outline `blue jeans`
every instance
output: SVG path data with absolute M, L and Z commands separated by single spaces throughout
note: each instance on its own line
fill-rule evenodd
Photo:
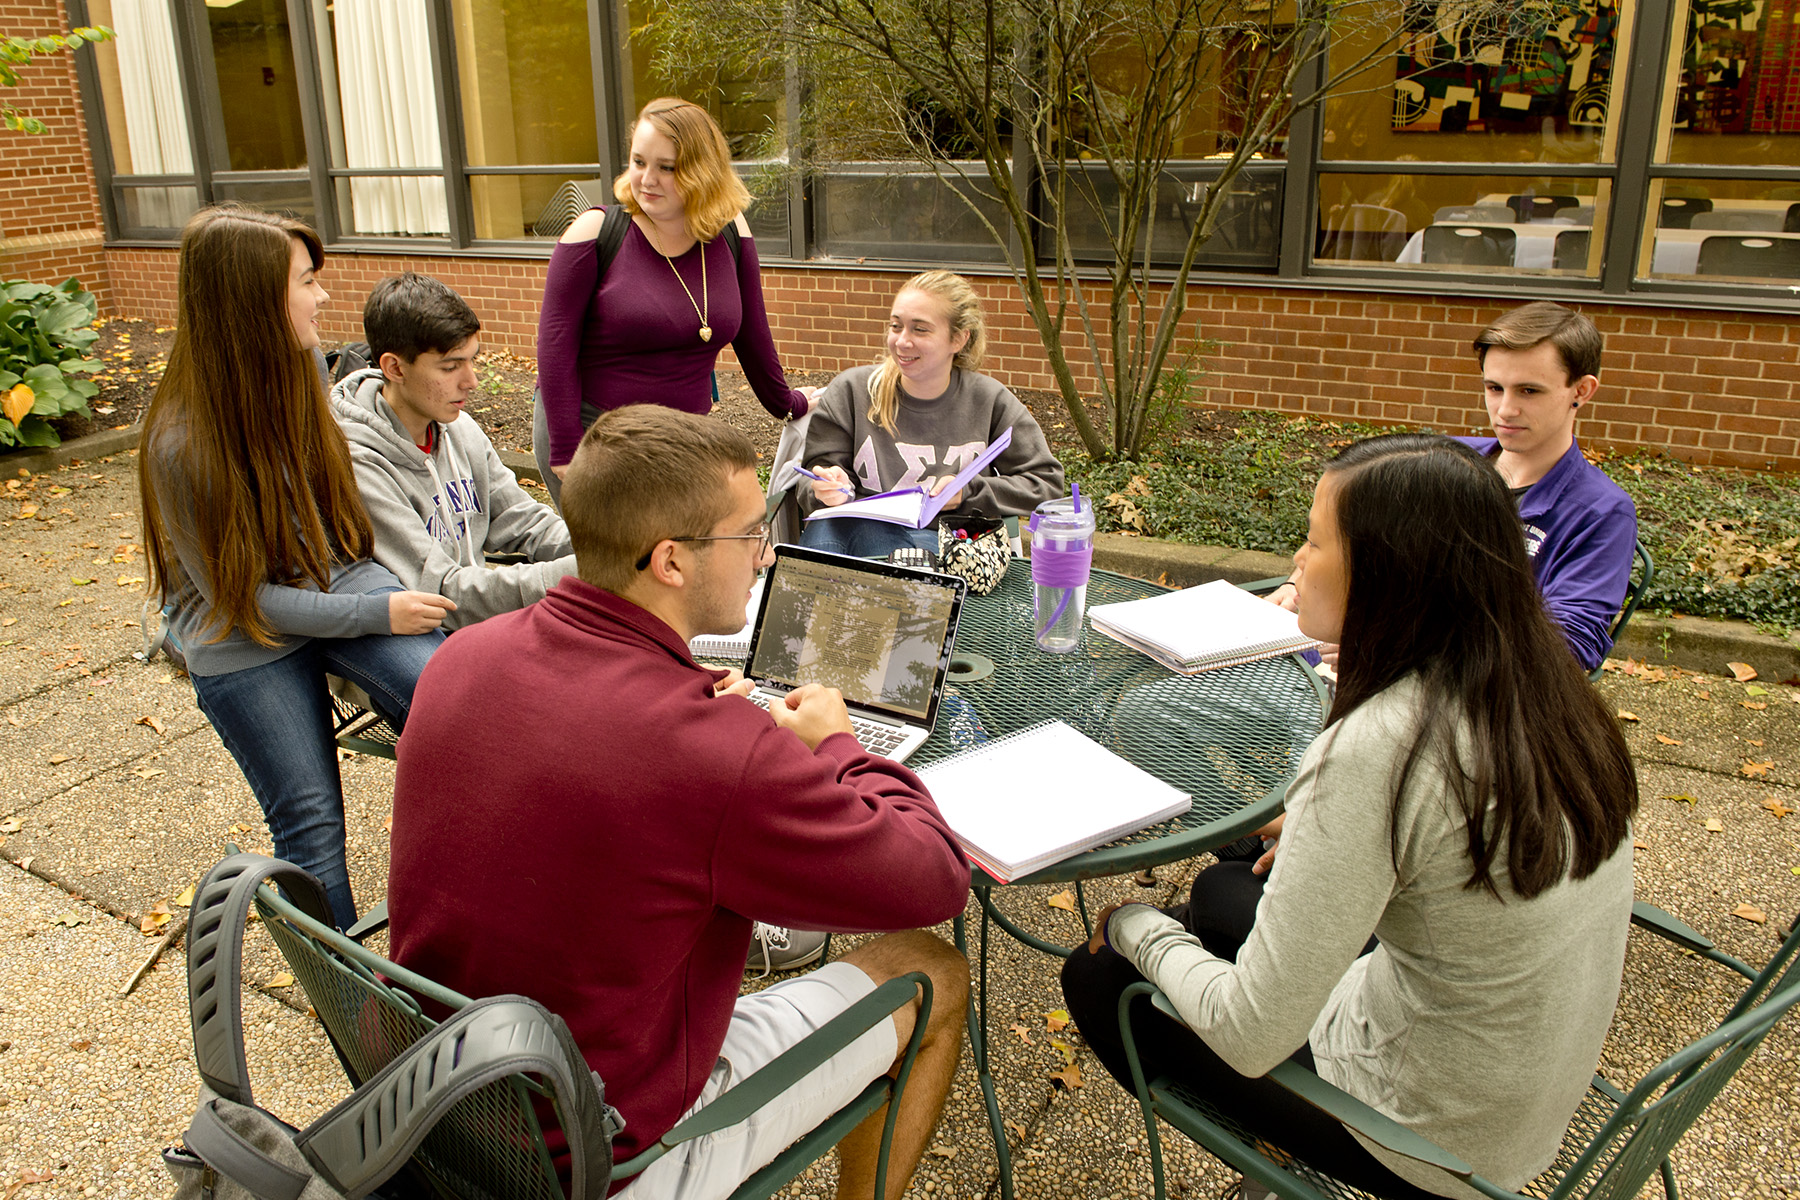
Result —
M 918 547 L 937 553 L 938 537 L 935 527 L 921 530 L 867 518 L 846 517 L 808 521 L 804 524 L 800 544 L 809 548 L 863 558 L 886 558 L 892 550 L 903 547 Z
M 275 855 L 312 872 L 325 887 L 335 922 L 346 929 L 358 916 L 347 873 L 344 808 L 326 673 L 340 675 L 362 686 L 396 728 L 403 726 L 419 674 L 445 635 L 435 631 L 418 636 L 370 635 L 349 639 L 317 638 L 271 663 L 224 674 L 192 677 L 200 708 L 240 767 L 262 809 L 273 838 Z

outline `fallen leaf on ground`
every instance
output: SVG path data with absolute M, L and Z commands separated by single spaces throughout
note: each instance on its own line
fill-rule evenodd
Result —
M 92 1042 L 86 1039 L 82 1039 L 69 1043 L 69 1049 L 76 1051 L 84 1051 L 92 1047 Z
M 1046 902 L 1049 907 L 1061 909 L 1073 913 L 1077 910 L 1073 890 L 1065 890 L 1049 897 Z
M 1065 1065 L 1074 1065 L 1076 1055 L 1072 1046 L 1059 1039 L 1050 1039 L 1050 1045 L 1059 1051 L 1063 1057 Z
M 0 627 L 9 627 L 18 622 L 19 618 L 13 617 L 8 617 L 0 620 Z
M 1701 690 L 1695 693 L 1698 698 L 1705 700 L 1710 700 L 1711 698 L 1710 690 Z
M 1678 746 L 1683 744 L 1680 740 L 1669 737 L 1660 733 L 1655 735 L 1656 740 L 1662 744 L 1672 746 Z
M 57 924 L 72 928 L 78 925 L 86 923 L 91 919 L 90 915 L 71 911 L 62 914 L 53 920 L 53 924 Z
M 191 884 L 175 898 L 173 902 L 176 906 L 185 907 L 191 907 L 194 897 L 197 885 Z
M 144 577 L 119 576 L 116 581 L 116 586 L 125 587 L 140 585 L 145 582 Z
M 50 757 L 48 761 L 50 765 L 59 765 L 64 762 L 70 761 L 72 756 L 65 754 L 57 754 Z
M 247 825 L 233 824 L 228 829 L 228 833 L 237 834 L 252 832 L 252 827 Z
M 1722 832 L 1725 827 L 1721 819 L 1715 817 L 1707 819 L 1704 824 L 1705 829 L 1711 832 Z
M 18 818 L 10 818 L 4 821 L 0 821 L 0 833 L 17 833 L 22 827 L 22 821 Z
M 1761 909 L 1743 902 L 1731 910 L 1731 915 L 1753 923 L 1761 924 L 1766 922 L 1766 915 Z
M 1053 1033 L 1059 1032 L 1071 1022 L 1070 1014 L 1064 1009 L 1057 1009 L 1044 1014 L 1048 1031 Z
M 132 770 L 132 774 L 146 780 L 165 774 L 166 772 L 162 768 L 143 767 Z
M 1631 722 L 1638 722 L 1640 719 L 1638 715 L 1625 709 L 1621 708 L 1617 712 L 1618 719 Z
M 91 578 L 71 577 L 72 584 L 76 586 L 85 586 L 93 583 L 95 581 Z
M 384 820 L 382 826 L 384 831 L 391 834 L 393 826 L 393 816 L 391 811 Z
M 140 932 L 146 935 L 154 935 L 172 921 L 172 913 L 168 901 L 159 901 L 149 912 L 144 915 L 139 924 Z
M 1755 685 L 1745 687 L 1745 694 L 1752 696 L 1759 696 L 1768 694 L 1768 689 Z
M 1767 703 L 1763 701 L 1744 700 L 1740 702 L 1741 706 L 1747 709 L 1758 711 L 1763 710 L 1767 708 Z
M 1759 748 L 1763 746 L 1763 740 L 1759 739 L 1745 739 L 1746 744 Z
M 1022 1043 L 1028 1045 L 1033 1044 L 1030 1036 L 1029 1031 L 1025 1025 L 1018 1023 L 1014 1023 L 1009 1028 L 1009 1032 L 1018 1036 Z
M 274 988 L 283 988 L 292 986 L 295 982 L 295 976 L 288 972 L 281 972 L 272 977 L 267 985 Z
M 1027 1136 L 1027 1131 L 1023 1125 L 1011 1118 L 1004 1119 L 1004 1125 L 1007 1130 L 1016 1135 L 1022 1142 Z
M 1773 759 L 1761 762 L 1747 761 L 1738 769 L 1746 777 L 1753 777 L 1765 775 L 1774 764 Z
M 1049 1076 L 1053 1081 L 1060 1084 L 1067 1090 L 1072 1091 L 1083 1086 L 1083 1082 L 1080 1070 L 1078 1065 L 1071 1063 L 1059 1072 L 1054 1072 Z
M 1786 805 L 1780 800 L 1774 797 L 1769 797 L 1763 801 L 1761 807 L 1773 813 L 1778 819 L 1790 814 L 1795 810 Z
M 929 1148 L 928 1152 L 931 1156 L 947 1160 L 954 1159 L 959 1152 L 959 1147 L 938 1145 Z
M 1747 663 L 1739 662 L 1728 662 L 1726 665 L 1736 680 L 1741 683 L 1750 681 L 1758 677 L 1757 671 Z
M 163 723 L 155 715 L 146 715 L 137 719 L 135 724 L 149 727 L 160 736 L 166 732 Z

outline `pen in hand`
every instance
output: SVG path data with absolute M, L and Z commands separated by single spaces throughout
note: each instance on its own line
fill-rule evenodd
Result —
M 796 473 L 820 483 L 832 484 L 833 482 L 803 467 L 796 465 L 792 468 Z M 837 489 L 847 495 L 854 497 L 855 493 L 853 488 L 846 485 L 836 484 Z

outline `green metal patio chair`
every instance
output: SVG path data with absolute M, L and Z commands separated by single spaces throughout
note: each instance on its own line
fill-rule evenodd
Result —
M 1750 981 L 1717 1029 L 1669 1056 L 1626 1092 L 1596 1074 L 1551 1168 L 1516 1192 L 1487 1181 L 1460 1159 L 1289 1061 L 1267 1076 L 1378 1146 L 1433 1166 L 1494 1200 L 1633 1200 L 1653 1174 L 1660 1174 L 1666 1200 L 1680 1200 L 1669 1155 L 1673 1147 L 1782 1016 L 1800 1002 L 1800 916 L 1795 919 L 1783 944 L 1760 973 L 1714 948 L 1709 940 L 1657 908 L 1641 903 L 1634 905 L 1633 922 L 1690 951 L 1745 975 Z M 1158 1117 L 1244 1176 L 1286 1200 L 1379 1200 L 1309 1167 L 1303 1158 L 1253 1138 L 1231 1116 L 1166 1076 L 1146 1080 L 1126 1013 L 1135 996 L 1149 994 L 1157 1008 L 1179 1020 L 1167 998 L 1150 983 L 1128 987 L 1120 1002 L 1119 1017 L 1137 1096 L 1145 1117 L 1157 1199 L 1166 1196 Z
M 424 1013 L 421 999 L 455 1012 L 471 1004 L 471 999 L 382 958 L 329 926 L 268 886 L 256 888 L 255 907 L 318 1015 L 353 1085 L 358 1087 L 439 1024 Z M 923 1005 L 895 1076 L 875 1079 L 851 1102 L 738 1187 L 731 1200 L 769 1197 L 837 1144 L 851 1129 L 891 1100 L 878 1159 L 877 1194 L 882 1194 L 898 1105 L 930 1014 L 931 986 L 926 975 L 915 973 L 891 980 L 675 1128 L 633 1159 L 612 1165 L 613 1180 L 635 1176 L 677 1145 L 742 1121 L 919 994 Z M 550 1092 L 530 1076 L 515 1076 L 492 1084 L 459 1103 L 423 1141 L 411 1164 L 440 1197 L 563 1200 L 565 1193 L 546 1145 L 541 1118 L 564 1119 Z M 240 870 L 262 857 L 240 853 L 227 858 L 213 873 Z M 205 931 L 209 915 L 196 909 L 194 929 Z

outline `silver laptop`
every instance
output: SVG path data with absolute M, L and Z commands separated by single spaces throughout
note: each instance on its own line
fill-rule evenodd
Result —
M 901 762 L 929 738 L 937 717 L 965 593 L 961 579 L 915 568 L 833 554 L 792 545 L 777 545 L 775 563 L 769 568 L 751 637 L 744 674 L 756 685 L 750 699 L 766 708 L 804 684 L 816 683 L 841 690 L 858 738 L 867 750 Z

